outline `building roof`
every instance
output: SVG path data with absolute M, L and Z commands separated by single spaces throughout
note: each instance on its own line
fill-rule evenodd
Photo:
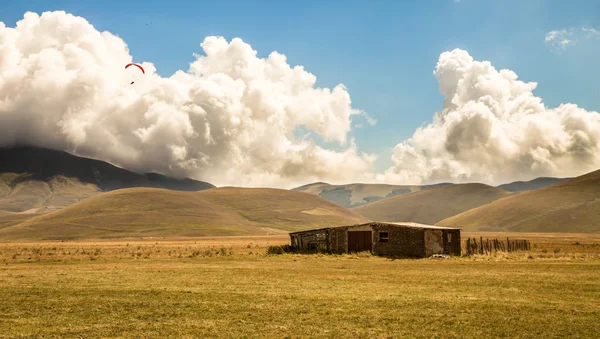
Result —
M 311 232 L 330 229 L 334 228 L 345 227 L 356 227 L 377 224 L 384 224 L 401 226 L 405 227 L 424 228 L 429 229 L 452 230 L 460 230 L 460 228 L 445 227 L 432 225 L 423 224 L 411 222 L 368 222 L 368 223 L 349 225 L 336 226 L 324 228 L 305 230 L 303 231 L 291 232 L 288 234 L 298 234 L 307 232 Z
M 460 230 L 460 228 L 447 227 L 431 225 L 417 223 L 411 222 L 378 222 L 382 224 L 387 224 L 403 226 L 412 227 L 422 228 L 435 229 L 458 230 Z

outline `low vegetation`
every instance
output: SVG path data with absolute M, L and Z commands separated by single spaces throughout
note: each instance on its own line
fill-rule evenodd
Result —
M 600 235 L 525 234 L 532 244 L 532 251 L 445 259 L 398 260 L 373 256 L 364 253 L 351 255 L 304 255 L 288 252 L 288 236 L 238 237 L 220 237 L 182 240 L 146 239 L 111 241 L 69 241 L 0 243 L 0 333 L 5 337 L 272 337 L 280 338 L 313 337 L 333 338 L 344 337 L 375 338 L 379 337 L 456 338 L 492 337 L 595 338 L 600 330 L 597 320 L 600 316 L 597 282 L 600 277 Z M 465 234 L 493 238 L 495 234 Z M 522 233 L 509 236 L 523 238 Z

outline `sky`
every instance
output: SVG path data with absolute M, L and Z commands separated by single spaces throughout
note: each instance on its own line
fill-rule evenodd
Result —
M 549 141 L 542 145 L 527 143 L 528 151 L 517 151 L 501 142 L 504 159 L 489 161 L 488 166 L 512 166 L 507 175 L 488 173 L 490 169 L 479 165 L 480 159 L 492 157 L 489 145 L 477 151 L 470 145 L 463 154 L 441 154 L 440 147 L 427 144 L 424 132 L 417 136 L 418 128 L 433 124 L 435 113 L 449 114 L 457 107 L 444 104 L 444 94 L 439 91 L 444 80 L 443 69 L 435 74 L 443 53 L 458 49 L 468 53 L 468 57 L 456 52 L 453 58 L 472 58 L 475 63 L 488 61 L 496 70 L 507 69 L 515 73 L 520 81 L 538 83 L 530 92 L 543 101 L 540 111 L 549 111 L 566 103 L 575 104 L 584 111 L 591 127 L 585 128 L 587 153 L 596 153 L 597 147 L 596 112 L 600 110 L 599 60 L 600 48 L 600 3 L 593 1 L 477 1 L 473 0 L 373 1 L 148 1 L 140 3 L 107 0 L 102 2 L 80 1 L 11 1 L 0 3 L 0 21 L 12 29 L 27 11 L 38 13 L 59 10 L 84 18 L 98 31 L 108 31 L 124 41 L 134 62 L 151 62 L 158 77 L 169 78 L 179 70 L 188 71 L 197 54 L 203 55 L 201 44 L 208 37 L 222 37 L 228 42 L 237 37 L 257 52 L 257 58 L 268 58 L 272 52 L 283 54 L 290 67 L 299 65 L 316 77 L 315 88 L 333 88 L 342 83 L 351 99 L 351 109 L 366 112 L 362 114 L 332 112 L 334 120 L 350 126 L 327 125 L 319 127 L 337 132 L 311 132 L 308 137 L 320 147 L 311 158 L 346 159 L 328 169 L 313 171 L 286 169 L 286 163 L 263 170 L 276 173 L 251 182 L 231 179 L 257 174 L 253 172 L 232 172 L 228 177 L 218 177 L 196 166 L 148 164 L 137 166 L 132 159 L 129 164 L 123 155 L 106 155 L 106 160 L 135 169 L 152 169 L 176 175 L 201 175 L 226 184 L 283 186 L 318 179 L 334 181 L 356 180 L 395 183 L 412 183 L 451 180 L 496 183 L 506 180 L 532 178 L 538 175 L 572 175 L 597 168 L 600 163 L 593 154 L 586 156 L 569 154 L 577 135 L 570 127 L 551 129 L 562 142 L 566 137 L 558 135 L 565 130 L 571 140 L 570 145 L 543 155 L 534 149 L 556 147 L 557 141 Z M 312 131 L 299 119 L 292 127 L 297 138 Z M 431 135 L 445 134 L 446 153 L 451 134 L 442 122 Z M 512 137 L 507 127 L 502 127 L 510 142 L 524 148 L 524 137 Z M 344 161 L 358 170 L 336 177 L 325 172 L 345 171 Z M 350 159 L 346 151 L 352 138 L 356 147 Z M 55 146 L 71 150 L 75 148 L 72 141 Z M 96 153 L 89 147 L 79 146 L 83 155 Z M 506 118 L 494 126 L 505 126 L 510 119 Z M 234 162 L 223 161 L 223 166 L 236 166 Z M 315 160 L 310 166 L 325 166 Z M 524 165 L 524 157 L 535 159 Z M 404 169 L 406 160 L 414 163 Z M 467 101 L 458 107 L 470 107 Z M 301 157 L 304 161 L 310 157 L 304 153 Z M 543 116 L 539 121 L 553 120 Z M 553 115 L 567 114 L 553 111 Z

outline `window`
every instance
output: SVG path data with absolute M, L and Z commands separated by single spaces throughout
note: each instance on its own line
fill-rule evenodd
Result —
M 388 232 L 379 232 L 379 242 L 388 242 Z
M 452 238 L 451 236 L 452 236 L 449 232 L 447 235 L 447 242 L 450 243 Z

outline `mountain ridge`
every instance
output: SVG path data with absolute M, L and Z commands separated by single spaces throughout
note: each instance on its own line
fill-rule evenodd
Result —
M 368 218 L 381 221 L 414 222 L 429 224 L 433 224 L 448 217 L 481 205 L 485 204 L 512 194 L 499 188 L 479 183 L 470 183 L 466 184 L 457 184 L 418 191 L 385 199 L 350 209 Z
M 370 220 L 356 213 L 322 198 L 311 194 L 280 189 L 224 187 L 193 192 L 168 190 L 156 188 L 130 188 L 110 191 L 94 196 L 53 212 L 37 215 L 25 220 L 8 220 L 4 228 L 0 222 L 0 240 L 24 240 L 106 238 L 204 236 L 285 233 L 290 231 L 333 226 L 357 224 Z
M 437 223 L 438 225 L 458 227 L 471 231 L 539 232 L 560 232 L 593 233 L 600 232 L 600 169 L 575 178 L 534 190 L 520 192 L 447 218 Z
M 113 165 L 107 162 L 78 156 L 65 152 L 30 146 L 0 147 L 0 209 L 15 212 L 20 212 L 35 208 L 60 208 L 102 192 L 131 187 L 150 187 L 189 191 L 196 191 L 216 187 L 209 183 L 187 178 L 180 179 L 172 178 L 156 173 L 136 173 Z

